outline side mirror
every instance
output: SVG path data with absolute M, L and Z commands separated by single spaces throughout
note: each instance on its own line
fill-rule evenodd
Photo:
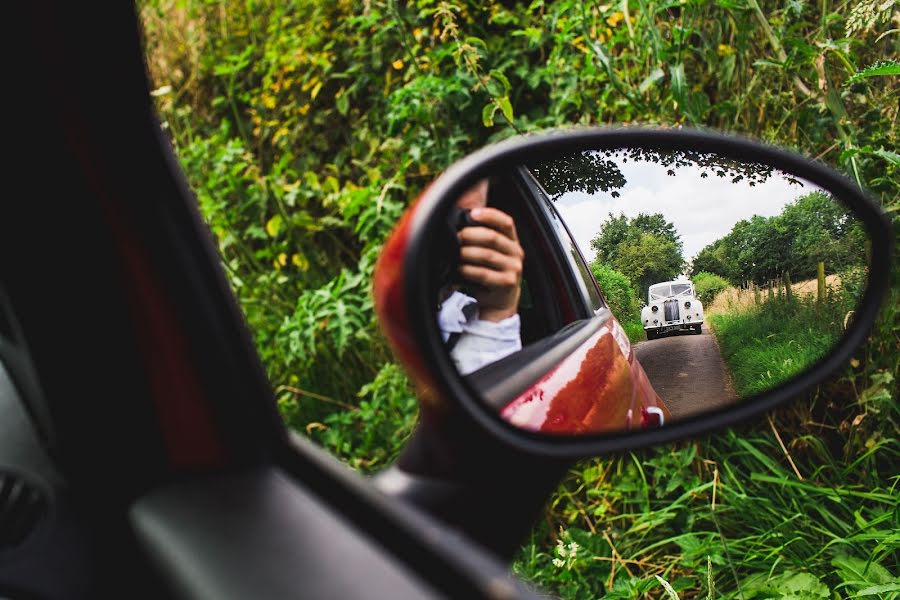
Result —
M 889 224 L 878 206 L 842 175 L 816 162 L 756 142 L 702 132 L 626 128 L 580 130 L 520 137 L 482 150 L 455 164 L 427 189 L 402 220 L 385 247 L 374 277 L 376 308 L 388 338 L 423 390 L 423 415 L 453 412 L 511 448 L 540 457 L 574 458 L 624 450 L 696 435 L 751 419 L 818 384 L 864 341 L 888 285 L 891 237 Z M 451 212 L 474 207 L 473 223 L 451 218 Z

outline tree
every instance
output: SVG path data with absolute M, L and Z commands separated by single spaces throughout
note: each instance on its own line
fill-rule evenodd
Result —
M 724 277 L 733 284 L 739 285 L 748 280 L 761 285 L 788 272 L 794 280 L 815 277 L 817 262 L 824 261 L 832 272 L 863 263 L 865 235 L 858 221 L 830 196 L 821 192 L 811 192 L 786 205 L 781 214 L 770 217 L 753 216 L 750 220 L 738 221 L 727 235 L 703 248 L 693 260 L 691 269 L 692 275 L 704 271 Z
M 531 166 L 532 172 L 553 200 L 568 192 L 576 191 L 593 194 L 599 191 L 611 191 L 614 197 L 620 195 L 615 190 L 624 186 L 626 181 L 617 164 L 611 160 L 605 159 L 599 153 L 583 151 L 555 160 L 542 161 Z
M 684 267 L 683 246 L 680 237 L 672 223 L 666 221 L 662 214 L 648 214 L 640 213 L 631 220 L 623 214 L 616 216 L 610 214 L 598 233 L 591 241 L 591 246 L 595 252 L 593 264 L 606 264 L 628 277 L 635 286 L 639 295 L 643 297 L 650 285 L 676 277 Z
M 629 147 L 606 150 L 586 150 L 531 164 L 529 168 L 554 201 L 567 192 L 582 192 L 591 195 L 599 191 L 610 192 L 613 197 L 619 197 L 618 190 L 628 184 L 618 165 L 630 162 L 651 162 L 666 167 L 668 175 L 675 176 L 678 168 L 699 167 L 703 178 L 713 175 L 720 178 L 730 178 L 734 184 L 746 180 L 751 187 L 764 182 L 777 171 L 769 165 L 733 159 L 716 154 L 682 150 L 663 150 L 641 147 Z M 789 175 L 781 173 L 785 180 L 797 185 L 802 185 L 799 180 Z

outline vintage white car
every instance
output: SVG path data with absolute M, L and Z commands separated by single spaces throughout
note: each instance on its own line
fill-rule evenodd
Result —
M 648 291 L 648 299 L 647 306 L 643 307 L 641 313 L 641 318 L 648 340 L 652 340 L 665 333 L 692 329 L 695 334 L 701 334 L 704 316 L 702 303 L 696 298 L 692 282 L 687 280 L 677 280 L 658 283 L 651 286 Z

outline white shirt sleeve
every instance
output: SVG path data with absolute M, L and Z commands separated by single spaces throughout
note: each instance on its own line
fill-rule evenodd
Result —
M 477 300 L 460 292 L 455 292 L 443 302 L 438 314 L 438 322 L 445 342 L 452 333 L 459 333 L 460 337 L 450 352 L 452 360 L 461 375 L 466 375 L 509 355 L 521 349 L 520 320 L 518 313 L 498 322 L 479 320 L 477 309 Z

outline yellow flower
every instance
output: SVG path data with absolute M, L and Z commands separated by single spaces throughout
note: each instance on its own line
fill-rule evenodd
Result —
M 729 45 L 723 44 L 718 44 L 718 54 L 723 57 L 728 56 L 734 54 L 734 48 Z
M 608 18 L 607 17 L 606 21 L 611 27 L 615 27 L 618 23 L 624 19 L 624 16 L 622 12 L 616 12 Z
M 276 105 L 276 98 L 267 94 L 263 94 L 262 98 L 261 98 L 263 106 L 268 109 L 274 109 Z
M 295 253 L 291 257 L 291 261 L 293 265 L 302 271 L 307 271 L 309 267 L 309 261 L 304 255 Z
M 275 133 L 272 138 L 272 142 L 275 143 L 282 137 L 286 136 L 289 132 L 288 128 L 285 126 L 280 127 Z
M 393 60 L 392 65 L 395 70 L 401 70 L 404 66 L 404 62 L 400 59 L 398 59 L 394 61 Z

